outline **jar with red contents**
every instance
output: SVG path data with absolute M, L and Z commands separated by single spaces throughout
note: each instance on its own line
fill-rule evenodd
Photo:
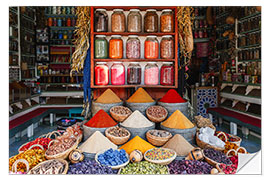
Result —
M 114 85 L 124 85 L 125 83 L 125 69 L 124 65 L 120 62 L 114 62 L 111 68 L 111 84 Z
M 175 52 L 174 47 L 174 41 L 171 35 L 165 35 L 167 36 L 162 36 L 162 39 L 160 43 L 160 58 L 165 59 L 173 59 L 174 57 Z
M 98 85 L 108 85 L 109 81 L 109 68 L 106 63 L 107 62 L 97 62 L 95 68 L 95 84 Z
M 110 40 L 109 43 L 109 57 L 112 59 L 119 59 L 123 58 L 123 40 L 122 40 L 120 35 L 113 35 Z
M 159 69 L 156 63 L 157 62 L 148 62 L 146 66 L 145 65 L 144 76 L 144 84 L 147 85 L 158 85 L 159 79 Z
M 147 37 L 144 44 L 144 55 L 146 59 L 157 59 L 159 54 L 159 43 L 156 36 L 147 36 Z
M 174 85 L 174 67 L 172 62 L 164 62 L 164 63 L 161 68 L 160 73 L 160 84 L 163 85 L 171 86 Z

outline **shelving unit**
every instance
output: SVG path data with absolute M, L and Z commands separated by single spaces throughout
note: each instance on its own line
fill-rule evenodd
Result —
M 261 84 L 258 78 L 260 78 L 259 69 L 260 71 L 260 66 L 257 65 L 257 63 L 261 63 L 261 57 L 257 54 L 255 58 L 251 59 L 247 55 L 245 59 L 239 56 L 239 52 L 246 51 L 243 53 L 249 54 L 251 50 L 253 53 L 260 53 L 261 44 L 254 44 L 243 46 L 239 46 L 238 42 L 241 37 L 247 36 L 251 33 L 260 33 L 260 27 L 252 28 L 254 29 L 245 30 L 246 28 L 251 26 L 242 25 L 239 30 L 240 24 L 246 22 L 250 23 L 250 18 L 252 18 L 260 16 L 260 13 L 254 13 L 251 15 L 249 15 L 236 20 L 235 22 L 234 31 L 237 38 L 236 39 L 235 46 L 238 53 L 235 58 L 235 70 L 231 76 L 235 75 L 238 76 L 242 76 L 242 80 L 231 81 L 227 81 L 223 80 L 221 83 L 221 90 L 220 95 L 224 100 L 228 99 L 233 101 L 235 103 L 230 107 L 221 105 L 221 106 L 230 110 L 254 117 L 260 118 L 260 115 L 249 112 L 249 108 L 252 104 L 258 108 L 261 107 L 261 96 L 252 96 L 248 95 L 252 90 L 256 90 L 260 92 L 261 90 Z M 236 106 L 238 102 L 246 104 L 246 111 L 237 110 Z M 227 86 L 232 87 L 232 92 L 222 92 Z M 244 94 L 239 94 L 235 91 L 239 88 L 247 92 Z M 252 24 L 258 24 L 259 27 L 259 22 Z M 255 72 L 254 69 L 258 69 Z M 255 47 L 255 52 L 254 50 Z
M 178 42 L 178 30 L 176 13 L 177 7 L 155 7 L 155 9 L 159 12 L 164 9 L 172 9 L 174 13 L 175 19 L 175 26 L 174 33 L 160 33 L 162 32 L 154 33 L 143 33 L 145 32 L 137 33 L 133 33 L 125 32 L 121 33 L 107 32 L 95 32 L 94 29 L 94 21 L 91 21 L 91 55 L 92 53 L 91 60 L 91 88 L 135 88 L 139 87 L 152 88 L 176 88 L 178 87 L 178 83 L 176 80 L 178 76 L 178 56 L 177 52 Z M 153 61 L 158 62 L 174 62 L 175 72 L 175 83 L 173 86 L 153 85 L 155 86 L 140 84 L 142 85 L 127 85 L 129 84 L 121 85 L 109 85 L 103 86 L 95 85 L 94 78 L 94 70 L 95 62 L 106 62 L 110 63 L 116 61 L 120 61 L 124 63 L 129 62 L 149 62 Z M 127 58 L 119 59 L 95 59 L 94 56 L 94 44 L 95 36 L 98 35 L 106 35 L 104 36 L 120 35 L 125 38 L 130 35 L 138 35 L 142 45 L 145 41 L 141 39 L 145 38 L 145 37 L 150 35 L 154 35 L 160 38 L 165 35 L 172 35 L 174 39 L 175 43 L 175 58 L 173 59 L 143 59 L 145 58 L 137 59 L 125 59 Z M 108 13 L 112 11 L 113 9 L 117 8 L 123 9 L 125 13 L 131 9 L 137 8 L 135 9 L 140 9 L 141 13 L 145 12 L 147 9 L 151 9 L 151 7 L 124 7 L 126 6 L 120 7 L 107 7 L 101 6 L 103 7 L 91 7 L 91 19 L 94 19 L 94 13 L 95 9 L 106 9 Z M 141 53 L 143 51 L 142 47 L 141 49 Z M 142 68 L 142 73 L 143 71 L 143 66 Z

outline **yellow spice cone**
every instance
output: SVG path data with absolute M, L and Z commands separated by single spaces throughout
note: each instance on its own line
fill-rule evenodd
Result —
M 103 94 L 97 98 L 96 102 L 99 103 L 107 104 L 112 103 L 117 103 L 122 102 L 120 98 L 110 89 L 108 89 L 104 92 L 103 93 Z
M 194 126 L 192 122 L 188 119 L 187 118 L 181 111 L 177 110 L 167 119 L 167 120 L 162 123 L 161 124 L 166 127 L 170 128 L 179 129 L 184 129 L 193 128 Z
M 134 103 L 145 103 L 154 102 L 154 101 L 150 95 L 142 88 L 139 88 L 127 101 L 127 102 Z

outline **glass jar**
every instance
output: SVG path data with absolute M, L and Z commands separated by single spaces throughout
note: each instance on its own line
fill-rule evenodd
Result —
M 146 10 L 146 13 L 144 17 L 144 32 L 146 32 L 153 33 L 158 32 L 158 16 L 155 9 L 150 9 Z
M 109 81 L 109 68 L 106 63 L 107 62 L 97 62 L 95 68 L 95 84 L 98 85 L 108 85 Z
M 164 62 L 162 66 L 160 72 L 160 84 L 162 85 L 166 85 L 170 86 L 174 85 L 174 67 L 172 62 Z
M 111 17 L 111 31 L 114 32 L 125 32 L 126 27 L 125 20 L 125 16 L 122 9 L 114 9 L 112 14 Z
M 108 32 L 108 17 L 107 13 L 105 9 L 96 9 L 95 14 L 94 25 L 95 23 L 95 32 Z
M 131 9 L 127 17 L 127 26 L 128 26 L 127 28 L 128 32 L 141 32 L 142 30 L 142 17 L 140 13 L 140 10 L 138 9 Z
M 144 84 L 147 85 L 158 85 L 159 79 L 159 69 L 156 63 L 157 62 L 148 62 L 146 66 L 145 65 L 144 76 Z
M 174 20 L 173 11 L 170 9 L 166 9 L 162 10 L 162 13 L 160 17 L 160 32 L 165 32 L 169 33 L 170 32 L 174 32 Z
M 109 43 L 109 57 L 112 59 L 119 59 L 123 58 L 123 42 L 120 35 L 112 35 L 110 40 Z
M 128 65 L 127 72 L 127 83 L 130 84 L 141 84 L 141 67 L 139 63 L 140 62 L 132 62 Z
M 175 54 L 174 47 L 174 41 L 171 35 L 164 35 L 166 36 L 162 36 L 162 39 L 160 43 L 160 58 L 165 59 L 173 59 L 174 57 L 174 52 Z
M 157 59 L 159 54 L 159 44 L 156 36 L 147 36 L 147 37 L 144 44 L 144 54 L 146 59 Z
M 124 85 L 125 83 L 125 69 L 124 65 L 120 62 L 114 62 L 111 68 L 111 84 L 114 85 Z
M 95 51 L 95 58 L 98 59 L 104 59 L 108 58 L 108 43 L 106 39 L 106 36 L 104 35 L 97 35 L 95 39 L 95 47 L 94 45 L 95 49 L 94 47 Z
M 139 36 L 134 35 L 130 35 L 129 37 L 128 35 L 128 38 L 126 42 L 126 57 L 129 59 L 139 59 L 140 57 L 140 48 L 141 46 L 140 41 L 138 37 Z

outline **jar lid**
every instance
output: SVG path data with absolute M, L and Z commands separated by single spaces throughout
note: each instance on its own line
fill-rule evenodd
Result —
M 157 11 L 154 9 L 147 9 L 146 12 L 151 11 Z
M 105 35 L 96 35 L 96 37 L 103 37 L 103 38 L 107 36 Z
M 112 63 L 117 64 L 121 63 L 123 62 L 117 61 L 116 61 Z
M 110 37 L 115 38 L 121 38 L 121 35 L 113 35 Z
M 130 62 L 130 64 L 139 64 L 139 62 Z
M 98 62 L 95 64 L 108 64 L 105 62 Z
M 162 36 L 162 38 L 171 38 L 173 36 L 171 35 L 166 35 Z
M 162 62 L 162 64 L 173 64 L 173 62 Z
M 147 36 L 147 38 L 156 38 L 158 37 L 154 35 L 151 35 Z
M 130 9 L 130 11 L 134 11 L 139 12 L 141 10 L 137 9 Z
M 106 11 L 106 9 L 96 9 L 96 11 Z
M 113 9 L 113 11 L 123 11 L 123 9 Z
M 171 9 L 166 9 L 162 10 L 162 12 L 171 12 L 173 10 Z
M 130 35 L 127 37 L 132 38 L 138 38 L 138 36 L 136 35 Z
M 148 62 L 148 64 L 156 64 L 158 62 L 154 62 L 150 61 L 152 62 Z

